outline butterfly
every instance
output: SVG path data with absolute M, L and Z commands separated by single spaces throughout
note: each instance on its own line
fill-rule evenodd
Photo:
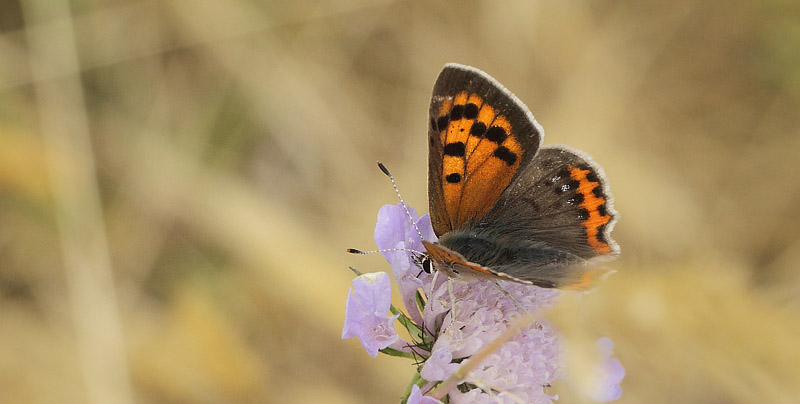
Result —
M 542 146 L 544 131 L 527 107 L 500 83 L 479 69 L 457 64 L 446 64 L 435 83 L 430 106 L 428 188 L 430 217 L 438 242 L 422 241 L 427 253 L 422 260 L 423 269 L 435 269 L 451 277 L 468 277 L 510 281 L 548 288 L 585 289 L 609 270 L 598 268 L 596 261 L 614 258 L 619 255 L 619 247 L 610 234 L 618 218 L 604 172 L 587 154 L 564 145 Z

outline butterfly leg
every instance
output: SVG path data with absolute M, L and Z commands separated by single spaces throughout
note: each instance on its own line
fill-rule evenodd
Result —
M 521 314 L 526 312 L 526 309 L 522 307 L 522 305 L 507 291 L 500 285 L 498 281 L 494 281 L 494 285 L 498 288 L 498 290 L 510 299 L 511 299 L 514 304 Z M 534 324 L 537 329 L 542 329 L 541 325 L 537 320 Z
M 430 291 L 428 295 L 432 297 L 434 293 L 435 287 L 436 289 L 436 284 L 439 272 L 437 271 L 433 273 L 433 275 L 430 286 Z
M 494 281 L 493 283 L 501 293 L 502 293 L 512 301 L 520 312 L 524 312 L 525 310 L 517 300 L 500 285 L 498 281 Z
M 439 271 L 435 271 L 433 274 L 427 295 L 428 297 L 426 306 L 434 303 L 434 299 Z M 442 330 L 443 322 L 441 325 L 438 321 L 434 321 L 433 324 L 434 330 Z M 432 335 L 436 335 L 438 332 L 431 332 Z M 425 320 L 426 316 L 423 315 L 423 321 Z M 423 328 L 425 327 L 423 322 Z
M 451 327 L 454 325 L 455 313 L 455 298 L 452 283 L 452 279 L 448 277 L 447 282 L 448 293 L 450 298 L 450 323 L 447 327 Z

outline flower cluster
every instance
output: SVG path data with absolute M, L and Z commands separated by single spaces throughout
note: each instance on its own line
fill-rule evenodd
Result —
M 374 236 L 378 247 L 383 250 L 394 250 L 381 252 L 390 264 L 406 310 L 402 313 L 391 305 L 391 288 L 389 276 L 385 273 L 362 274 L 355 279 L 348 295 L 343 338 L 358 337 L 366 351 L 373 357 L 380 351 L 391 355 L 410 357 L 421 363 L 403 398 L 407 404 L 429 404 L 443 402 L 426 394 L 450 377 L 473 356 L 506 332 L 513 321 L 523 314 L 541 311 L 554 304 L 559 296 L 560 291 L 501 281 L 500 286 L 484 280 L 447 280 L 445 276 L 436 276 L 424 272 L 418 264 L 420 256 L 410 251 L 424 251 L 419 236 L 402 205 L 385 205 L 380 210 Z M 559 336 L 547 321 L 539 321 L 525 328 L 494 350 L 475 366 L 444 399 L 451 403 L 550 403 L 558 397 L 545 391 L 552 382 L 565 376 L 561 358 L 562 352 Z M 597 387 L 586 394 L 598 401 L 609 401 L 620 397 L 619 383 L 624 375 L 624 368 L 610 355 L 611 341 L 603 338 L 602 348 L 605 360 L 598 370 Z M 428 214 L 418 218 L 414 209 L 409 210 L 423 238 L 436 240 Z M 400 337 L 394 327 L 396 320 L 409 332 L 409 342 Z

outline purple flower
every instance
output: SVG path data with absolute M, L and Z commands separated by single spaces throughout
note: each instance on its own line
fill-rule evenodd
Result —
M 511 321 L 523 311 L 541 310 L 553 304 L 559 296 L 559 291 L 501 281 L 504 293 L 494 283 L 481 280 L 454 280 L 448 283 L 443 275 L 438 277 L 437 285 L 432 285 L 433 276 L 423 272 L 413 261 L 411 251 L 393 251 L 383 253 L 391 265 L 409 315 L 424 333 L 416 344 L 415 352 L 426 360 L 419 373 L 428 382 L 444 381 L 459 367 L 461 361 L 470 357 L 503 333 Z M 467 376 L 465 383 L 501 392 L 488 394 L 476 387 L 465 394 L 455 391 L 450 393 L 451 402 L 473 402 L 487 399 L 491 402 L 519 402 L 513 400 L 523 397 L 526 403 L 550 403 L 552 397 L 544 393 L 543 388 L 561 375 L 560 347 L 557 336 L 549 324 L 543 323 L 523 331 L 512 340 L 503 345 Z M 384 206 L 380 210 L 374 236 L 380 249 L 399 248 L 424 251 L 419 235 L 412 225 L 401 204 Z M 436 240 L 427 214 L 417 221 L 415 210 L 409 210 L 423 236 L 428 240 Z M 428 298 L 422 314 L 417 309 L 416 294 L 419 289 Z M 423 341 L 434 342 L 427 345 Z
M 374 233 L 374 238 L 379 249 L 394 249 L 401 248 L 424 252 L 425 250 L 418 234 L 401 204 L 395 205 L 385 205 L 380 209 Z M 388 251 L 382 253 L 392 267 L 392 272 L 398 285 L 405 306 L 411 319 L 417 323 L 421 323 L 422 319 L 414 300 L 416 291 L 423 287 L 424 282 L 430 282 L 431 275 L 423 272 L 413 261 L 412 254 L 406 251 Z M 417 220 L 417 212 L 412 208 L 408 209 L 425 240 L 432 241 L 437 240 L 432 228 L 429 215 L 424 215 Z
M 388 315 L 391 303 L 391 288 L 389 276 L 382 272 L 361 275 L 354 279 L 347 298 L 345 313 L 345 322 L 342 334 L 342 338 L 358 337 L 362 345 L 369 355 L 376 357 L 379 350 L 387 347 L 399 339 L 393 325 L 398 315 L 392 316 Z
M 625 375 L 625 371 L 619 360 L 612 356 L 614 343 L 608 338 L 604 337 L 597 340 L 595 344 L 600 354 L 600 359 L 594 367 L 587 383 L 580 384 L 581 390 L 588 396 L 597 401 L 602 402 L 612 401 L 618 399 L 622 393 L 620 383 L 623 379 Z
M 405 404 L 442 404 L 442 402 L 434 398 L 422 395 L 420 388 L 416 385 L 414 385 L 408 398 Z
M 467 281 L 452 281 L 453 300 L 451 304 L 447 283 L 440 285 L 431 295 L 423 317 L 427 319 L 441 317 L 442 328 L 431 338 L 435 339 L 431 353 L 419 373 L 427 381 L 443 381 L 457 369 L 461 360 L 472 356 L 506 331 L 511 321 L 524 311 L 539 310 L 554 303 L 558 296 L 558 291 L 505 282 L 500 285 L 514 300 L 510 298 L 493 283 L 479 280 Z M 451 403 L 485 402 L 498 403 L 550 403 L 553 397 L 544 393 L 543 387 L 561 376 L 560 346 L 557 335 L 549 324 L 542 322 L 523 331 L 495 351 L 475 369 L 468 374 L 464 382 L 494 392 L 490 394 L 477 387 L 465 393 L 455 390 L 450 393 Z M 442 309 L 452 304 L 454 309 Z
M 455 279 L 449 280 L 443 274 L 436 277 L 422 271 L 417 263 L 424 251 L 419 235 L 429 241 L 436 241 L 428 214 L 418 218 L 415 210 L 409 208 L 411 220 L 401 204 L 384 206 L 380 209 L 374 235 L 379 249 L 403 249 L 398 251 L 384 251 L 383 255 L 390 264 L 405 306 L 405 314 L 401 314 L 400 323 L 409 331 L 410 341 L 399 339 L 391 324 L 398 316 L 388 316 L 390 294 L 388 277 L 383 274 L 362 275 L 354 281 L 348 301 L 344 337 L 359 336 L 365 348 L 374 357 L 380 349 L 390 347 L 385 352 L 399 356 L 413 356 L 420 364 L 406 403 L 442 403 L 432 397 L 423 396 L 417 382 L 424 378 L 424 391 L 435 391 L 436 386 L 450 377 L 476 354 L 502 336 L 518 316 L 543 310 L 554 304 L 560 296 L 561 291 L 501 281 L 500 286 L 484 280 Z M 459 387 L 447 392 L 449 403 L 552 403 L 557 397 L 546 393 L 544 386 L 564 377 L 563 353 L 559 335 L 547 321 L 541 321 L 526 328 L 492 351 L 460 381 Z M 625 374 L 621 364 L 611 356 L 612 341 L 601 338 L 604 362 L 597 370 L 597 387 L 589 396 L 602 402 L 620 397 L 619 382 Z M 370 284 L 357 285 L 356 281 L 365 276 L 372 276 Z

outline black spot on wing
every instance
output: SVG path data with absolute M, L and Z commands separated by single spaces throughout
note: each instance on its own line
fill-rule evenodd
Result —
M 598 183 L 599 185 L 600 181 L 596 173 L 588 166 L 583 166 L 579 168 L 582 170 L 590 171 L 586 175 L 586 179 L 591 182 Z
M 462 119 L 464 111 L 464 105 L 456 105 L 451 109 L 450 116 L 450 121 L 454 121 Z
M 446 176 L 446 178 L 447 182 L 452 183 L 457 183 L 461 181 L 461 175 L 457 173 L 452 173 Z
M 503 161 L 509 166 L 513 165 L 517 159 L 517 155 L 510 150 L 504 146 L 500 146 L 494 151 L 493 155 Z
M 498 144 L 501 144 L 508 136 L 506 132 L 502 127 L 496 126 L 491 126 L 486 133 L 486 138 L 489 140 Z
M 578 188 L 580 183 L 576 180 L 571 180 L 557 187 L 556 190 L 557 193 L 563 193 L 571 191 L 577 191 Z M 582 199 L 583 195 L 581 195 Z
M 572 205 L 577 206 L 584 201 L 584 197 L 582 193 L 577 193 L 566 202 Z
M 479 109 L 477 105 L 472 103 L 468 103 L 464 108 L 464 115 L 463 113 L 464 118 L 469 119 L 474 119 L 477 117 Z
M 605 228 L 606 228 L 606 224 L 604 224 L 597 227 L 597 232 L 598 230 L 596 237 L 599 241 L 607 244 Z
M 477 137 L 483 137 L 485 135 L 487 128 L 485 124 L 481 122 L 474 122 L 470 130 L 470 135 Z
M 440 131 L 444 130 L 448 127 L 450 119 L 451 118 L 447 115 L 442 115 L 444 116 L 439 117 L 437 121 L 437 127 L 438 131 Z
M 448 143 L 450 144 L 445 145 L 444 150 L 444 154 L 449 156 L 460 157 L 465 157 L 465 143 L 461 142 Z
M 597 208 L 600 215 L 601 216 L 607 216 L 608 214 L 607 206 L 606 203 L 604 203 L 600 205 L 599 204 Z

